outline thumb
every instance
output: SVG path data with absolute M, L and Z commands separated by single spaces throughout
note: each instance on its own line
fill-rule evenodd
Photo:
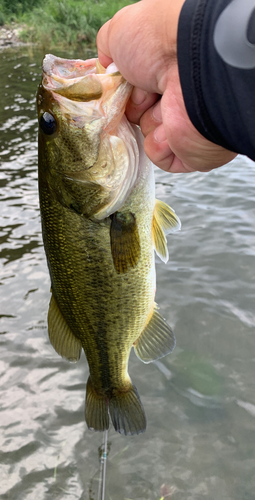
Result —
M 109 29 L 111 21 L 112 20 L 109 20 L 101 27 L 97 35 L 97 39 L 98 57 L 101 64 L 105 67 L 106 67 L 113 62 L 110 51 L 109 46 Z

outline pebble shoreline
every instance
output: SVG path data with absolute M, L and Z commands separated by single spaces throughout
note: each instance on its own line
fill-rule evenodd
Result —
M 0 48 L 5 48 L 22 43 L 19 39 L 19 34 L 21 30 L 21 28 L 12 28 L 4 26 L 3 26 L 1 27 L 0 28 Z

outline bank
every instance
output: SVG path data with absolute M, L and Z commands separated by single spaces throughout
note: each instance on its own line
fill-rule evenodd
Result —
M 13 46 L 20 45 L 24 43 L 20 40 L 19 36 L 23 28 L 19 26 L 13 25 L 15 26 L 0 26 L 0 49 L 3 48 L 7 48 Z
M 74 0 L 18 0 L 0 0 L 0 22 L 2 18 L 3 25 L 0 29 L 0 47 L 7 47 L 14 44 L 21 43 L 30 43 L 35 44 L 45 50 L 56 48 L 82 50 L 86 48 L 95 48 L 97 33 L 101 26 L 119 10 L 123 7 L 135 2 L 131 0 Z M 1 17 L 1 4 L 5 3 L 5 9 L 7 9 L 7 4 L 13 7 L 13 12 Z M 22 6 L 22 10 L 18 10 L 18 5 Z M 31 9 L 28 8 L 30 2 Z

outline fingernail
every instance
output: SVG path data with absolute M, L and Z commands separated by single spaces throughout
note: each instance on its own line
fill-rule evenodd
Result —
M 162 142 L 166 140 L 166 135 L 164 127 L 164 125 L 162 124 L 154 130 L 154 137 L 157 142 Z
M 159 122 L 162 122 L 161 104 L 160 100 L 154 107 L 152 111 L 152 114 L 154 119 Z
M 142 104 L 145 100 L 147 95 L 147 92 L 143 91 L 143 90 L 136 87 L 133 90 L 131 98 L 134 104 L 138 105 Z

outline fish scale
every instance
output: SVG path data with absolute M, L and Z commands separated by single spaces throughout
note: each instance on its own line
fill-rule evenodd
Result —
M 118 73 L 105 75 L 101 67 L 100 74 L 93 76 L 93 86 L 99 77 L 103 95 L 85 98 L 90 84 L 86 80 L 86 68 L 96 72 L 98 67 L 95 60 L 81 61 L 69 61 L 47 55 L 44 63 L 43 82 L 38 92 L 39 138 L 39 189 L 43 239 L 51 280 L 52 295 L 48 315 L 48 325 L 50 341 L 58 353 L 69 360 L 77 361 L 83 347 L 89 365 L 90 375 L 87 383 L 85 417 L 88 427 L 97 430 L 103 430 L 109 427 L 109 414 L 116 430 L 121 433 L 132 434 L 143 432 L 146 426 L 145 414 L 137 391 L 128 374 L 128 359 L 133 346 L 138 357 L 146 362 L 162 357 L 173 349 L 175 341 L 172 331 L 158 311 L 154 303 L 155 287 L 154 247 L 164 260 L 167 253 L 165 233 L 167 229 L 179 228 L 179 219 L 167 205 L 155 200 L 153 167 L 143 151 L 141 131 L 136 127 L 131 127 L 124 116 L 124 105 L 130 95 L 130 88 Z M 75 69 L 75 80 L 67 79 L 59 77 L 63 65 Z M 94 123 L 95 113 L 88 110 L 98 109 L 98 100 L 111 118 L 97 116 L 98 123 Z M 82 83 L 77 76 L 77 66 L 81 68 Z M 100 120 L 107 125 L 107 130 L 100 126 Z M 67 100 L 66 96 L 75 96 L 75 105 L 71 98 Z M 51 115 L 49 129 L 46 122 Z M 54 70 L 57 76 L 54 88 Z M 95 129 L 98 134 L 93 143 Z M 92 168 L 87 167 L 92 160 Z
M 102 246 L 102 241 L 109 240 L 109 224 L 93 222 L 85 218 L 81 218 L 71 210 L 65 209 L 57 202 L 46 203 L 47 197 L 40 188 L 42 216 L 44 223 L 44 231 L 47 235 L 49 258 L 52 284 L 52 288 L 60 310 L 64 312 L 68 322 L 72 323 L 74 332 L 78 335 L 86 349 L 87 360 L 93 359 L 90 373 L 94 372 L 94 360 L 96 351 L 100 360 L 100 353 L 104 351 L 96 340 L 96 335 L 105 336 L 107 341 L 111 346 L 112 353 L 109 362 L 114 359 L 115 347 L 112 343 L 116 338 L 116 329 L 125 330 L 125 337 L 118 337 L 117 361 L 116 366 L 112 371 L 112 380 L 116 372 L 123 363 L 122 358 L 123 346 L 129 343 L 129 351 L 137 337 L 137 331 L 141 331 L 146 322 L 147 316 L 148 302 L 152 308 L 153 300 L 153 276 L 148 276 L 146 280 L 138 279 L 138 272 L 141 276 L 145 272 L 142 260 L 136 269 L 132 270 L 125 278 L 115 272 L 109 245 Z M 151 268 L 153 257 L 152 245 L 148 243 L 148 250 Z M 93 378 L 95 386 L 100 386 L 100 382 L 95 381 L 97 375 Z M 103 322 L 108 327 L 103 334 L 102 329 Z M 88 321 L 91 325 L 92 336 L 87 326 Z M 83 310 L 84 300 L 86 296 L 86 308 Z M 132 299 L 128 301 L 126 290 Z M 144 259 L 149 260 L 144 251 Z M 98 360 L 95 366 L 101 365 Z M 93 341 L 98 346 L 94 348 Z M 93 294 L 96 289 L 98 294 Z

